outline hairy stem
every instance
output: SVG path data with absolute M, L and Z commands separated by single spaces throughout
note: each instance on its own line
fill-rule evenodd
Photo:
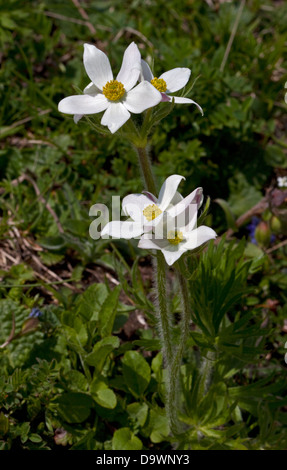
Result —
M 208 391 L 211 384 L 212 376 L 214 368 L 214 362 L 216 358 L 216 354 L 212 351 L 207 352 L 207 356 L 202 358 L 202 363 L 200 373 L 200 382 L 198 392 L 198 396 L 199 400 L 204 396 L 205 396 Z
M 181 325 L 181 329 L 180 342 L 177 349 L 175 354 L 173 355 L 171 367 L 171 376 L 173 379 L 170 385 L 170 400 L 174 408 L 178 409 L 179 405 L 178 400 L 179 393 L 180 373 L 180 369 L 184 352 L 190 329 L 191 312 L 190 307 L 188 289 L 187 281 L 180 271 L 177 272 L 178 277 L 181 295 L 182 312 Z M 180 429 L 178 421 L 176 421 L 173 426 L 177 433 L 180 432 Z
M 184 278 L 182 274 L 178 273 L 179 284 L 180 288 L 181 296 L 182 312 L 181 325 L 181 331 L 180 342 L 175 355 L 173 359 L 173 373 L 179 381 L 180 368 L 184 352 L 190 329 L 191 314 L 189 300 L 188 287 L 186 279 Z
M 144 180 L 145 181 L 146 189 L 150 192 L 155 195 L 157 194 L 157 190 L 155 180 L 152 171 L 152 169 L 150 161 L 147 150 L 146 148 L 136 147 L 139 159 L 141 169 Z
M 161 252 L 158 252 L 156 257 L 155 274 L 155 285 L 158 298 L 158 328 L 161 342 L 164 365 L 167 371 L 166 394 L 166 412 L 170 427 L 171 432 L 174 436 L 179 432 L 179 428 L 177 416 L 177 407 L 178 375 L 174 373 L 173 355 L 172 326 L 171 316 L 167 300 L 168 299 L 166 270 L 166 264 L 163 256 Z
M 167 371 L 167 384 L 166 407 L 166 411 L 171 431 L 174 436 L 178 432 L 177 415 L 177 409 L 175 405 L 177 396 L 177 377 L 172 372 L 172 359 L 173 355 L 172 332 L 172 322 L 168 304 L 166 266 L 165 260 L 160 250 L 156 255 L 156 261 L 154 273 L 156 289 L 158 300 L 158 326 L 162 347 L 164 365 Z M 152 171 L 151 165 L 146 148 L 136 147 L 143 176 L 147 190 L 156 196 L 157 192 L 156 185 Z

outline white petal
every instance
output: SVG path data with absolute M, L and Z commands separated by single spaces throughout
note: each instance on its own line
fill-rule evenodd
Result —
M 148 81 L 143 81 L 127 93 L 125 98 L 123 102 L 126 108 L 131 112 L 137 114 L 142 112 L 151 107 L 155 106 L 161 101 L 162 97 L 160 92 L 152 85 Z
M 101 233 L 101 237 L 110 236 L 117 239 L 121 238 L 128 239 L 135 238 L 141 236 L 143 232 L 142 224 L 130 221 L 112 221 L 107 224 L 104 228 Z
M 138 221 L 142 221 L 144 220 L 143 211 L 145 207 L 154 203 L 154 202 L 149 199 L 148 197 L 143 194 L 131 194 L 123 198 L 122 204 L 123 210 L 125 214 L 126 215 L 130 216 L 133 220 Z
M 108 101 L 104 95 L 100 94 L 95 96 L 85 95 L 74 95 L 69 97 L 63 98 L 58 105 L 59 111 L 68 114 L 83 114 L 81 115 L 88 114 L 93 114 L 98 113 L 107 109 L 108 105 Z
M 202 109 L 200 105 L 194 101 L 188 98 L 182 97 L 180 97 L 172 96 L 170 94 L 169 98 L 171 99 L 173 98 L 175 103 L 180 104 L 195 104 L 200 111 L 202 115 L 204 114 Z
M 112 134 L 116 132 L 130 117 L 130 113 L 128 111 L 122 103 L 118 102 L 119 103 L 109 103 L 109 106 L 103 116 L 101 120 L 101 124 L 107 126 Z
M 171 92 L 175 92 L 184 87 L 187 83 L 190 77 L 191 72 L 190 69 L 186 68 L 175 68 L 162 74 L 159 78 L 164 79 L 166 83 L 167 87 L 167 93 Z
M 206 226 L 201 226 L 196 229 L 195 229 L 188 233 L 185 233 L 184 236 L 186 237 L 186 241 L 182 243 L 182 247 L 186 250 L 191 250 L 196 248 L 203 244 L 211 239 L 215 239 L 217 235 L 215 231 L 211 228 Z
M 100 93 L 100 91 L 96 86 L 95 84 L 91 82 L 84 88 L 83 93 L 86 94 L 93 96 L 94 96 Z M 75 114 L 74 117 L 74 122 L 77 124 L 79 121 L 84 115 L 82 114 Z
M 82 114 L 75 114 L 73 118 L 75 123 L 77 124 L 79 121 L 84 115 Z
M 94 84 L 101 90 L 108 81 L 113 80 L 113 76 L 109 60 L 105 53 L 100 50 L 94 46 L 89 44 L 84 44 L 84 53 L 83 60 L 86 72 L 89 77 Z
M 196 189 L 191 193 L 180 201 L 175 205 L 169 209 L 167 211 L 170 217 L 175 217 L 182 213 L 187 208 L 191 205 L 192 207 L 192 213 L 197 210 L 202 199 L 202 197 L 203 189 L 200 187 Z
M 177 188 L 182 179 L 186 179 L 183 176 L 179 175 L 170 175 L 165 181 L 160 190 L 159 196 L 158 199 L 158 204 L 161 210 L 164 211 L 168 206 L 172 200 L 177 190 Z
M 138 244 L 138 247 L 144 249 L 155 249 L 157 250 L 161 248 L 153 242 L 151 239 L 141 238 Z
M 141 60 L 141 81 L 146 80 L 150 82 L 154 77 L 152 72 L 147 62 L 143 60 Z
M 86 94 L 92 95 L 92 96 L 97 94 L 101 92 L 101 90 L 92 82 L 91 82 L 84 88 L 83 93 Z
M 176 192 L 170 203 L 172 205 L 174 205 L 182 201 L 183 200 L 183 196 L 177 191 Z
M 157 199 L 153 194 L 148 191 L 143 191 L 143 194 L 147 196 L 147 197 L 152 201 L 150 202 L 157 203 Z
M 184 250 L 179 249 L 176 251 L 172 251 L 164 249 L 163 248 L 162 252 L 168 265 L 170 266 L 176 262 L 182 255 L 184 252 Z
M 196 204 L 191 204 L 181 212 L 174 217 L 169 217 L 168 212 L 165 220 L 166 231 L 176 231 L 178 230 L 183 231 L 189 231 L 193 230 L 196 226 L 197 222 L 197 216 L 198 212 L 197 209 Z
M 138 247 L 144 249 L 149 249 L 162 250 L 166 248 L 169 244 L 169 243 L 166 239 L 160 240 L 154 240 L 156 239 L 150 237 L 148 234 L 144 234 L 141 238 L 138 244 Z
M 117 76 L 117 80 L 123 84 L 126 91 L 129 91 L 136 83 L 139 77 L 141 70 L 141 56 L 137 46 L 134 42 L 129 45 L 124 54 L 122 63 L 121 68 Z

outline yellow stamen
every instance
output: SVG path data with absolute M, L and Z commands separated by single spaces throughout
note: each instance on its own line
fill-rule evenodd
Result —
M 159 78 L 155 77 L 151 80 L 151 83 L 157 90 L 161 92 L 165 92 L 167 89 L 167 85 L 164 79 Z
M 143 211 L 143 215 L 145 216 L 148 221 L 152 221 L 162 213 L 162 210 L 155 204 L 154 204 L 147 206 Z
M 177 245 L 184 240 L 184 239 L 183 235 L 181 231 L 176 231 L 172 230 L 168 232 L 167 237 L 168 242 L 173 245 Z
M 125 93 L 125 90 L 124 85 L 116 80 L 112 80 L 108 82 L 107 82 L 105 86 L 103 88 L 103 93 L 106 98 L 112 101 L 116 101 L 120 99 Z

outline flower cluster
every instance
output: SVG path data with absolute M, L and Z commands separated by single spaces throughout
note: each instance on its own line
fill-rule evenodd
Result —
M 147 63 L 142 60 L 138 47 L 133 41 L 125 51 L 121 67 L 115 79 L 114 78 L 109 60 L 106 54 L 93 45 L 84 44 L 83 62 L 87 75 L 91 81 L 84 90 L 82 95 L 69 96 L 61 100 L 58 106 L 60 112 L 73 115 L 76 123 L 85 115 L 90 115 L 102 112 L 101 124 L 108 127 L 111 133 L 115 132 L 129 120 L 131 113 L 139 114 L 163 101 L 171 101 L 172 97 L 175 103 L 195 104 L 203 114 L 201 107 L 189 98 L 170 96 L 170 93 L 176 92 L 187 84 L 191 71 L 187 68 L 176 68 L 164 73 L 158 78 L 154 77 Z
M 114 238 L 123 238 L 127 239 L 136 238 L 140 238 L 138 245 L 142 249 L 160 250 L 163 254 L 168 265 L 172 265 L 180 258 L 182 254 L 189 250 L 193 250 L 209 240 L 216 237 L 215 231 L 209 227 L 205 226 L 201 226 L 197 227 L 197 216 L 198 210 L 203 201 L 203 193 L 202 188 L 198 188 L 184 198 L 177 190 L 179 184 L 185 177 L 175 174 L 166 179 L 160 190 L 158 198 L 149 192 L 145 192 L 141 194 L 132 194 L 125 197 L 122 203 L 123 213 L 130 218 L 124 221 L 111 221 L 104 227 L 101 233 L 102 237 L 110 236 Z

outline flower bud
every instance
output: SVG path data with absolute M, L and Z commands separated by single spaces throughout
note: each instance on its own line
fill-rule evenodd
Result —
M 269 226 L 266 222 L 262 221 L 257 225 L 257 226 L 255 230 L 255 238 L 258 244 L 265 247 L 269 245 L 270 243 L 271 235 L 271 231 Z
M 272 231 L 273 232 L 277 234 L 282 233 L 282 224 L 279 218 L 273 215 L 270 221 L 270 227 Z

